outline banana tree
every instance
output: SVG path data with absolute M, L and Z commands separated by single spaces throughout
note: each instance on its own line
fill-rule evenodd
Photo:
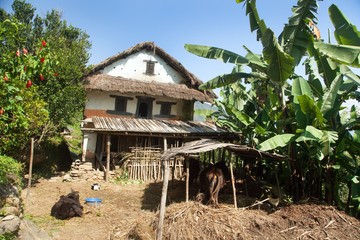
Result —
M 225 110 L 227 123 L 230 121 L 233 126 L 240 125 L 239 128 L 244 130 L 244 125 L 247 142 L 255 145 L 269 137 L 284 133 L 290 133 L 294 132 L 295 116 L 290 108 L 291 107 L 287 101 L 291 96 L 291 86 L 288 82 L 296 76 L 295 72 L 295 68 L 301 61 L 307 50 L 308 46 L 312 44 L 314 38 L 308 22 L 316 23 L 316 19 L 315 15 L 317 10 L 316 0 L 299 0 L 297 5 L 293 9 L 293 13 L 280 36 L 276 38 L 273 31 L 267 27 L 263 19 L 260 18 L 257 9 L 255 0 L 237 0 L 238 3 L 244 2 L 246 5 L 246 13 L 249 17 L 251 31 L 256 31 L 258 40 L 260 41 L 263 47 L 262 54 L 256 54 L 252 52 L 246 47 L 244 47 L 248 54 L 245 57 L 230 51 L 214 47 L 186 44 L 185 49 L 199 56 L 235 64 L 233 73 L 218 76 L 211 80 L 201 86 L 202 89 L 210 89 L 223 87 L 228 94 L 222 102 L 227 107 L 221 106 Z M 233 104 L 228 99 L 233 95 L 238 96 L 234 89 L 241 84 L 243 93 L 246 84 L 251 86 L 250 90 L 246 94 L 252 98 L 242 98 L 245 104 L 249 108 L 239 108 Z M 293 160 L 290 172 L 301 172 L 294 162 Z M 293 158 L 297 155 L 290 146 L 287 153 Z M 242 71 L 245 66 L 251 69 L 249 72 Z M 231 121 L 232 118 L 237 121 Z M 295 185 L 299 183 L 294 182 Z
M 313 47 L 309 47 L 310 58 L 306 62 L 307 72 L 310 80 L 305 81 L 301 78 L 297 81 L 293 81 L 292 89 L 293 101 L 298 127 L 301 128 L 311 125 L 316 127 L 323 133 L 317 138 L 311 139 L 303 138 L 300 133 L 289 136 L 289 134 L 279 135 L 260 144 L 260 149 L 264 149 L 269 150 L 285 146 L 295 142 L 298 147 L 302 146 L 317 146 L 315 150 L 317 157 L 317 163 L 321 163 L 319 170 L 325 169 L 325 182 L 326 190 L 325 199 L 330 203 L 340 203 L 338 188 L 344 181 L 352 190 L 354 183 L 359 187 L 358 177 L 359 167 L 359 145 L 350 132 L 360 126 L 359 116 L 356 113 L 354 105 L 351 110 L 350 118 L 346 119 L 341 119 L 340 112 L 345 100 L 352 98 L 357 98 L 360 78 L 355 74 L 343 63 L 344 56 L 337 51 L 329 51 L 325 55 L 323 46 L 329 45 L 321 42 L 315 42 Z M 355 44 L 359 44 L 360 35 L 356 28 L 349 23 L 336 6 L 332 5 L 329 9 L 330 15 L 336 29 L 335 34 L 337 40 L 344 45 L 341 49 L 354 49 L 358 46 L 347 46 L 348 43 Z M 358 194 L 351 197 L 349 192 L 349 197 L 348 202 L 354 199 L 358 199 Z M 321 85 L 321 79 L 325 83 L 325 87 Z M 342 173 L 341 175 L 333 171 L 335 170 Z M 354 63 L 351 59 L 347 64 Z M 312 141 L 311 145 L 307 141 Z M 311 149 L 307 149 L 310 154 Z M 305 140 L 307 142 L 300 144 Z
M 238 4 L 243 2 L 246 6 L 246 13 L 249 17 L 251 31 L 256 31 L 258 40 L 262 42 L 263 48 L 262 54 L 255 54 L 245 47 L 248 55 L 242 56 L 230 51 L 214 47 L 186 44 L 185 49 L 201 57 L 218 60 L 235 65 L 233 72 L 216 77 L 201 86 L 202 89 L 222 88 L 223 99 L 218 102 L 220 109 L 216 118 L 231 129 L 241 131 L 246 142 L 258 147 L 263 150 L 275 151 L 290 155 L 291 160 L 289 164 L 287 176 L 290 176 L 290 192 L 295 200 L 309 196 L 322 197 L 322 187 L 327 185 L 326 196 L 332 204 L 336 199 L 335 194 L 338 183 L 332 184 L 336 178 L 335 171 L 338 167 L 341 159 L 345 159 L 350 157 L 358 158 L 359 153 L 355 145 L 350 131 L 358 126 L 359 117 L 341 121 L 340 114 L 344 101 L 350 98 L 359 98 L 358 86 L 359 78 L 344 63 L 343 56 L 339 56 L 339 50 L 332 52 L 329 47 L 318 40 L 319 36 L 311 27 L 316 23 L 317 0 L 299 0 L 297 6 L 293 7 L 293 14 L 277 39 L 274 34 L 260 17 L 257 11 L 255 0 L 237 0 Z M 342 43 L 344 49 L 349 40 L 357 38 L 356 28 L 352 27 L 348 30 L 340 29 L 344 24 L 343 18 L 334 17 L 340 15 L 332 12 L 337 9 L 332 6 L 329 10 L 333 21 L 337 22 L 337 39 L 342 39 Z M 306 70 L 306 78 L 298 76 L 293 69 L 303 62 Z M 348 65 L 356 66 L 357 57 L 346 60 Z M 348 166 L 349 179 L 354 172 L 352 168 Z M 245 66 L 251 70 L 247 72 L 243 71 Z M 323 46 L 330 49 L 326 53 Z M 354 46 L 350 48 L 356 54 Z

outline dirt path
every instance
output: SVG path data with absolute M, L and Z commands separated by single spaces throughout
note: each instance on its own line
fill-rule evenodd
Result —
M 80 239 L 84 240 L 89 239 L 108 239 L 112 236 L 117 234 L 118 239 L 121 239 L 121 230 L 127 230 L 123 233 L 128 233 L 134 226 L 143 225 L 152 220 L 160 198 L 155 189 L 151 190 L 154 192 L 146 194 L 148 185 L 144 184 L 119 185 L 102 182 L 100 191 L 94 191 L 90 189 L 93 183 L 85 182 L 64 182 L 43 180 L 31 187 L 30 196 L 27 208 L 25 210 L 25 216 L 34 221 L 39 227 L 43 229 L 54 239 L 72 239 L 76 240 Z M 80 200 L 84 207 L 84 216 L 81 218 L 74 218 L 62 221 L 57 220 L 50 216 L 51 208 L 61 195 L 67 195 L 72 189 L 80 192 Z M 97 207 L 84 204 L 84 199 L 88 197 L 96 197 L 102 199 L 102 204 Z M 27 194 L 25 189 L 22 196 Z
M 117 239 L 154 239 L 155 234 L 150 224 L 158 223 L 155 214 L 160 202 L 162 183 L 134 184 L 122 185 L 111 183 L 100 182 L 101 188 L 99 192 L 91 190 L 92 182 L 64 182 L 57 180 L 43 180 L 33 185 L 28 206 L 25 210 L 25 217 L 32 220 L 35 224 L 48 233 L 52 239 L 60 240 Z M 184 182 L 179 182 L 175 184 L 169 184 L 168 201 L 172 202 L 167 208 L 166 213 L 164 234 L 167 239 L 280 239 L 336 239 L 347 240 L 360 239 L 360 221 L 337 210 L 333 207 L 314 203 L 287 206 L 275 209 L 270 213 L 256 209 L 248 210 L 234 209 L 230 202 L 225 203 L 226 199 L 231 199 L 231 195 L 227 196 L 221 196 L 219 208 L 213 208 L 192 201 L 188 203 L 184 203 Z M 51 208 L 61 195 L 67 195 L 72 189 L 78 191 L 84 208 L 84 216 L 65 220 L 58 220 L 50 216 Z M 96 197 L 102 199 L 102 204 L 97 207 L 85 205 L 83 200 L 88 197 Z M 248 200 L 239 198 L 239 203 Z M 26 189 L 21 193 L 26 196 Z

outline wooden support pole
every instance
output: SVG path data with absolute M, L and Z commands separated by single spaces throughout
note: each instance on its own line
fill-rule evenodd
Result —
M 105 135 L 107 136 L 106 148 L 107 156 L 106 166 L 105 181 L 108 181 L 109 180 L 110 170 L 110 151 L 111 139 L 111 135 L 109 134 Z
M 234 204 L 235 209 L 237 209 L 237 205 L 236 190 L 235 181 L 233 172 L 233 168 L 232 161 L 230 161 L 230 168 L 231 180 L 233 192 Z
M 186 171 L 186 202 L 188 202 L 189 198 L 189 162 L 190 162 L 188 157 L 185 157 Z
M 169 176 L 169 172 L 170 170 L 167 161 L 169 160 L 167 159 L 163 159 L 164 172 L 163 181 L 163 185 L 162 190 L 160 207 L 159 214 L 159 221 L 156 234 L 156 238 L 157 240 L 161 240 L 162 239 L 163 227 L 165 212 L 166 203 L 167 195 L 168 184 Z M 168 150 L 167 149 L 167 140 L 165 136 L 164 138 L 164 151 Z
M 28 205 L 28 201 L 30 196 L 30 192 L 32 176 L 33 161 L 34 149 L 34 138 L 31 138 L 30 154 L 29 171 L 28 184 L 27 189 L 26 200 L 25 204 L 26 206 Z

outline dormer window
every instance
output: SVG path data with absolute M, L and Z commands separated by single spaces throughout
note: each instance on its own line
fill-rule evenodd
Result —
M 155 63 L 157 63 L 157 61 L 148 60 L 144 60 L 145 63 L 146 61 L 146 69 L 145 74 L 148 75 L 155 75 Z

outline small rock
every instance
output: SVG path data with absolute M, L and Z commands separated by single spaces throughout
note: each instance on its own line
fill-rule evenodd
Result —
M 11 215 L 19 216 L 20 213 L 18 208 L 13 206 L 8 206 L 10 207 L 5 207 L 1 210 L 4 212 L 4 215 L 8 215 L 13 216 Z
M 0 224 L 0 235 L 5 233 L 8 232 L 17 232 L 20 226 L 20 223 L 21 221 L 19 217 L 12 215 L 8 216 L 5 216 L 7 217 L 3 218 Z M 9 219 L 7 220 L 3 221 L 5 220 L 3 219 Z
M 71 174 L 65 174 L 63 177 L 63 182 L 70 182 L 72 179 L 70 175 Z
M 4 219 L 3 217 L 1 221 L 9 221 L 15 218 L 17 216 L 13 215 L 8 215 L 4 217 Z
M 6 202 L 5 200 L 6 204 L 7 204 L 14 207 L 19 207 L 20 205 L 20 199 L 17 197 L 10 197 L 6 198 Z

